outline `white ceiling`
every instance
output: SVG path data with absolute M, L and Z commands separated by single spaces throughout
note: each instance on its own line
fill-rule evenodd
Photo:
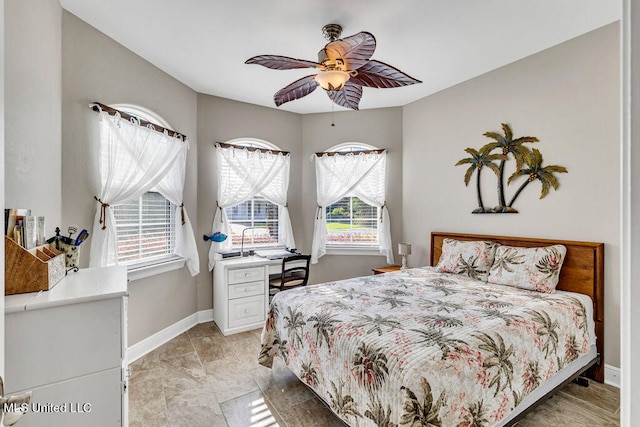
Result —
M 317 52 L 327 43 L 320 30 L 327 23 L 339 23 L 343 28 L 343 37 L 367 30 L 377 38 L 377 48 L 372 58 L 387 63 L 424 82 L 409 87 L 386 89 L 364 88 L 360 109 L 401 106 L 605 25 L 621 18 L 621 1 L 612 0 L 252 0 L 59 0 L 64 8 L 198 92 L 274 108 L 273 93 L 291 82 L 315 71 L 302 69 L 278 71 L 243 63 L 250 57 L 262 54 L 282 55 L 317 61 Z M 300 113 L 330 112 L 332 103 L 319 88 L 307 97 L 284 104 L 280 109 Z

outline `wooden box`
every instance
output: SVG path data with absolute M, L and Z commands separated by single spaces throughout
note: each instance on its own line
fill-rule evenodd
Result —
M 28 250 L 23 248 L 11 239 L 5 236 L 5 295 L 34 292 L 50 289 L 64 277 L 66 273 L 64 254 L 48 244 L 36 247 Z

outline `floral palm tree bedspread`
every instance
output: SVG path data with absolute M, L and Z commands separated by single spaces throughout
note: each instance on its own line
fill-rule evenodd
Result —
M 477 281 L 464 276 L 437 273 L 426 267 L 305 287 L 279 293 L 274 297 L 262 335 L 261 364 L 270 368 L 276 355 L 281 356 L 292 371 L 326 401 L 334 413 L 352 426 L 487 426 L 497 424 L 527 395 L 566 365 L 588 351 L 591 343 L 585 308 L 578 299 L 566 294 L 546 294 Z

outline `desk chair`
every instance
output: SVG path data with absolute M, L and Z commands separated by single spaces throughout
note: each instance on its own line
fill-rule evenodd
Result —
M 282 259 L 282 271 L 280 276 L 270 280 L 269 283 L 269 292 L 270 296 L 274 295 L 275 293 L 296 287 L 302 286 L 306 286 L 308 281 L 310 259 L 311 255 L 294 255 Z M 300 261 L 305 261 L 302 266 Z

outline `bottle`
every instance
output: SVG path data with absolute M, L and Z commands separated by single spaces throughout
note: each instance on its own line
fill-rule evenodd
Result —
M 18 221 L 14 228 L 14 232 L 13 236 L 16 243 L 22 247 L 24 247 L 23 242 L 23 237 L 22 239 L 23 233 L 22 220 L 18 220 Z
M 37 235 L 36 222 L 36 217 L 30 215 L 24 217 L 23 224 L 23 247 L 26 249 L 31 249 L 36 246 Z
M 45 231 L 45 217 L 43 216 L 39 216 L 36 218 L 37 232 L 37 240 L 36 245 L 39 246 L 44 245 L 46 242 Z

